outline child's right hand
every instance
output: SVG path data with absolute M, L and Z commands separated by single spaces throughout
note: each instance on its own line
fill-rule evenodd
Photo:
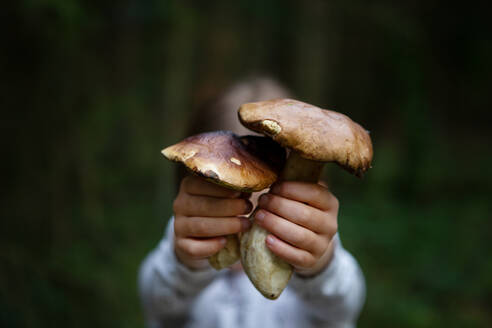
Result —
M 251 225 L 247 218 L 238 216 L 248 214 L 252 209 L 252 203 L 247 199 L 241 198 L 241 192 L 225 188 L 207 181 L 197 176 L 187 176 L 182 180 L 179 192 L 173 204 L 173 208 L 175 216 L 174 227 L 174 246 L 176 255 L 179 261 L 191 269 L 201 269 L 208 265 L 207 258 L 213 255 L 224 247 L 226 240 L 224 236 L 248 230 Z

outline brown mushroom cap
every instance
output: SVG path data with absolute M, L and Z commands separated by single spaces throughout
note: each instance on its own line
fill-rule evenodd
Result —
M 285 157 L 285 151 L 276 144 L 267 138 L 255 136 L 249 136 L 239 137 L 228 130 L 204 133 L 189 137 L 174 145 L 166 148 L 162 151 L 163 155 L 170 160 L 183 163 L 188 169 L 212 182 L 237 190 L 247 192 L 263 190 L 269 186 L 277 179 L 278 173 L 282 168 Z
M 373 154 L 372 145 L 368 132 L 345 115 L 337 112 L 322 109 L 306 103 L 290 99 L 274 99 L 266 101 L 243 104 L 239 110 L 239 118 L 242 124 L 252 130 L 269 136 L 281 145 L 294 150 L 303 157 L 315 161 L 334 162 L 360 177 L 370 166 Z

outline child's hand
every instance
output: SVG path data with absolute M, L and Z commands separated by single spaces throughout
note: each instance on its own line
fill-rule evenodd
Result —
M 249 200 L 240 198 L 240 192 L 222 187 L 195 176 L 187 176 L 182 180 L 179 192 L 173 204 L 173 208 L 175 216 L 174 229 L 175 234 L 174 243 L 176 256 L 183 264 L 192 269 L 204 268 L 208 262 L 204 260 L 213 255 L 223 248 L 226 240 L 223 236 L 248 230 L 250 225 L 249 220 L 237 216 L 249 213 L 253 207 Z
M 292 265 L 297 273 L 307 276 L 316 274 L 325 268 L 332 258 L 333 252 L 333 246 L 332 239 L 337 231 L 338 200 L 328 189 L 318 184 L 301 182 L 286 181 L 274 185 L 268 194 L 262 195 L 259 200 L 259 209 L 255 215 L 255 222 L 271 233 L 266 240 L 267 247 L 275 254 Z

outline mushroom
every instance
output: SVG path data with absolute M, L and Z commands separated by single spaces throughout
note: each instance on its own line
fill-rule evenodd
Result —
M 189 137 L 178 143 L 162 150 L 163 155 L 169 160 L 182 163 L 192 172 L 216 184 L 242 192 L 260 191 L 268 187 L 275 181 L 285 162 L 285 151 L 274 142 L 267 138 L 259 136 L 247 136 L 239 137 L 228 131 L 215 131 Z M 211 266 L 218 270 L 228 267 L 236 262 L 239 258 L 239 243 L 237 235 L 228 235 L 225 247 L 208 259 Z
M 239 110 L 239 119 L 244 126 L 254 131 L 265 134 L 284 147 L 290 149 L 290 153 L 279 180 L 318 182 L 324 162 L 334 162 L 360 178 L 365 171 L 369 169 L 373 154 L 371 141 L 368 132 L 359 125 L 343 114 L 328 110 L 324 110 L 309 104 L 289 99 L 275 99 L 261 102 L 243 104 Z M 265 245 L 265 239 L 269 232 L 253 222 L 251 229 L 242 235 L 240 248 L 242 264 L 248 276 L 256 288 L 266 297 L 270 299 L 277 299 L 287 284 L 292 274 L 292 267 L 287 263 L 272 253 Z

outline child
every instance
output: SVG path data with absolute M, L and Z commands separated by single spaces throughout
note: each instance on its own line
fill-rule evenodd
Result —
M 326 187 L 319 184 L 287 181 L 274 184 L 268 193 L 247 195 L 227 189 L 190 175 L 182 178 L 178 194 L 173 203 L 174 217 L 169 223 L 166 234 L 156 249 L 148 255 L 140 270 L 139 283 L 146 323 L 150 327 L 354 327 L 365 297 L 365 286 L 362 273 L 356 261 L 341 245 L 337 232 L 338 201 Z M 210 268 L 207 258 L 221 249 L 225 242 L 225 235 L 246 231 L 250 226 L 247 216 L 256 205 L 260 207 L 255 216 L 255 221 L 271 233 L 265 242 L 270 250 L 293 266 L 294 273 L 289 284 L 278 299 L 274 301 L 264 298 L 252 285 L 238 266 L 218 272 Z M 240 104 L 247 102 L 286 97 L 287 93 L 270 79 L 253 79 L 235 86 L 212 106 L 215 111 L 213 122 L 203 130 L 229 129 L 241 135 L 251 133 L 239 128 L 235 113 Z M 211 118 L 210 111 L 202 111 L 201 114 Z M 191 134 L 202 132 L 195 130 Z

